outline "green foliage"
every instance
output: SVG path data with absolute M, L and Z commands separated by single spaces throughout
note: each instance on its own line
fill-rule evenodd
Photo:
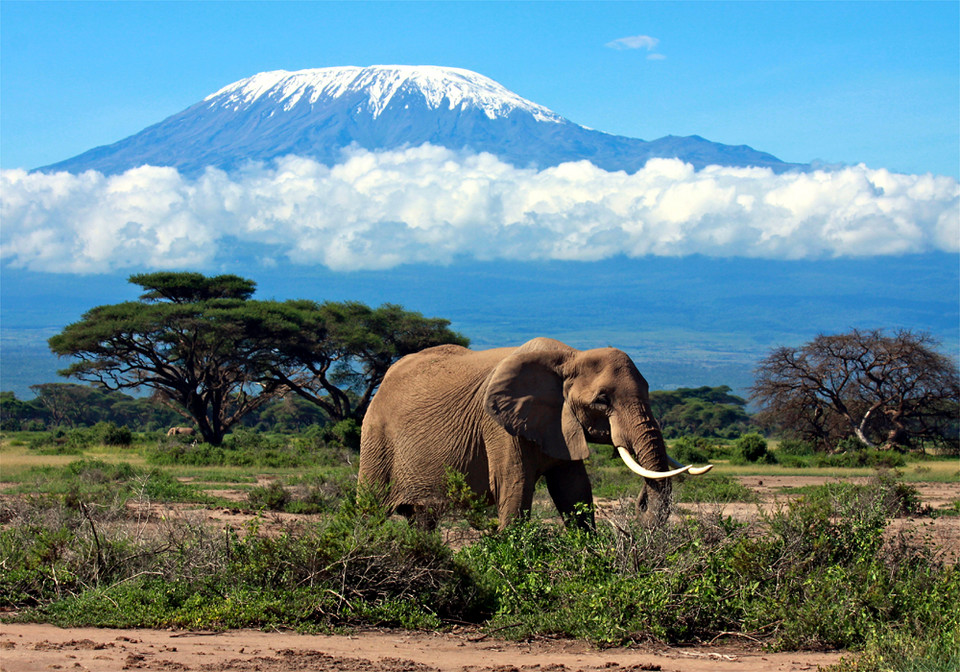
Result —
M 448 622 L 478 622 L 507 636 L 554 635 L 577 637 L 604 645 L 653 640 L 676 644 L 711 640 L 729 633 L 747 634 L 778 648 L 865 648 L 862 670 L 888 670 L 893 660 L 907 660 L 919 671 L 932 660 L 955 660 L 956 633 L 960 630 L 960 573 L 908 535 L 884 536 L 889 516 L 918 510 L 916 491 L 885 472 L 865 485 L 844 484 L 807 490 L 756 526 L 747 526 L 708 512 L 650 530 L 626 513 L 615 513 L 592 534 L 537 520 L 521 520 L 502 531 L 489 531 L 454 553 L 439 537 L 391 516 L 366 491 L 331 492 L 326 519 L 263 533 L 259 517 L 241 531 L 183 520 L 133 535 L 128 526 L 114 524 L 130 507 L 104 505 L 135 489 L 144 490 L 153 476 L 127 465 L 84 460 L 59 469 L 35 470 L 27 480 L 35 491 L 81 493 L 75 506 L 67 497 L 0 502 L 0 608 L 18 610 L 21 618 L 70 625 L 203 628 L 280 627 L 319 629 L 343 625 L 437 628 Z M 733 479 L 711 475 L 680 481 L 675 495 L 686 502 L 687 486 L 701 488 L 722 502 Z M 288 496 L 286 507 L 305 499 L 303 489 L 323 486 L 322 478 L 305 478 L 299 482 L 275 485 L 263 498 Z M 452 501 L 476 505 L 462 476 L 449 478 Z M 186 487 L 170 479 L 168 487 Z
M 770 517 L 767 532 L 758 534 L 728 520 L 702 518 L 649 531 L 622 519 L 589 535 L 527 520 L 461 551 L 497 598 L 497 610 L 489 625 L 516 624 L 509 634 L 520 637 L 535 633 L 563 634 L 613 644 L 652 638 L 677 644 L 709 639 L 722 632 L 749 632 L 783 648 L 859 648 L 893 624 L 920 637 L 930 627 L 957 628 L 960 616 L 952 606 L 960 589 L 955 569 L 937 564 L 929 550 L 912 546 L 903 539 L 884 546 L 883 534 L 887 513 L 884 495 L 887 486 L 879 482 L 856 498 L 802 499 Z
M 337 445 L 355 452 L 359 452 L 361 429 L 360 424 L 355 420 L 351 418 L 347 418 L 325 428 L 325 433 L 328 438 L 328 442 L 333 441 Z
M 492 531 L 497 525 L 497 520 L 491 517 L 491 504 L 477 495 L 468 485 L 464 474 L 448 467 L 446 471 L 446 489 L 445 496 L 447 505 L 462 515 L 472 528 L 483 531 Z
M 227 436 L 223 444 L 217 447 L 207 443 L 188 443 L 177 437 L 165 437 L 146 450 L 147 462 L 156 465 L 229 466 L 241 466 L 275 468 L 311 466 L 321 461 L 308 443 L 287 436 L 275 435 L 242 428 Z
M 295 301 L 263 303 L 264 308 L 278 316 L 278 330 L 269 324 L 260 338 L 270 342 L 277 354 L 276 360 L 269 366 L 269 378 L 315 404 L 335 423 L 348 419 L 360 422 L 373 395 L 390 365 L 401 357 L 434 345 L 449 344 L 468 345 L 468 339 L 449 329 L 449 320 L 428 317 L 393 304 L 372 308 L 356 301 L 318 303 L 299 299 Z
M 840 453 L 847 453 L 845 452 L 856 453 L 865 451 L 870 448 L 868 445 L 855 436 L 848 436 L 837 441 L 835 448 L 835 452 Z
M 699 463 L 708 462 L 719 459 L 730 459 L 734 449 L 726 442 L 701 437 L 687 436 L 682 436 L 671 443 L 667 452 L 680 461 L 686 463 Z
M 917 488 L 897 479 L 891 472 L 878 471 L 871 483 L 864 485 L 845 482 L 797 488 L 792 491 L 802 494 L 807 503 L 838 505 L 847 508 L 855 508 L 862 505 L 880 506 L 887 517 L 894 517 L 923 514 L 927 511 L 922 505 Z
M 369 498 L 362 495 L 347 500 L 336 514 L 323 523 L 271 535 L 261 534 L 256 520 L 242 533 L 189 526 L 157 539 L 130 540 L 101 531 L 100 536 L 76 539 L 74 530 L 84 528 L 84 519 L 62 518 L 43 524 L 35 512 L 21 515 L 23 524 L 0 530 L 0 561 L 13 570 L 0 575 L 0 607 L 34 608 L 20 617 L 74 626 L 230 628 L 247 627 L 293 627 L 310 629 L 355 624 L 418 628 L 441 626 L 441 619 L 472 620 L 483 618 L 486 600 L 468 572 L 436 534 L 426 533 L 391 519 Z M 131 561 L 112 563 L 115 548 Z
M 766 440 L 760 435 L 756 433 L 750 433 L 741 437 L 734 442 L 734 461 L 741 464 L 762 462 L 763 463 L 776 463 L 776 458 L 772 453 L 768 452 Z
M 303 399 L 315 405 L 332 421 L 339 440 L 352 449 L 357 441 L 356 427 L 335 424 L 350 419 L 358 425 L 377 387 L 391 364 L 404 355 L 444 343 L 468 344 L 467 338 L 449 330 L 449 320 L 427 317 L 388 303 L 375 309 L 358 302 L 253 301 L 255 282 L 232 275 L 209 277 L 196 273 L 162 272 L 130 276 L 129 281 L 145 289 L 139 300 L 93 308 L 48 341 L 53 353 L 76 358 L 61 374 L 96 384 L 96 388 L 75 385 L 71 395 L 103 395 L 101 388 L 112 390 L 152 388 L 157 396 L 191 419 L 206 443 L 219 447 L 225 435 L 247 416 L 285 393 L 289 398 L 273 409 L 276 421 L 299 429 L 307 421 L 322 422 L 324 418 L 303 411 Z M 76 405 L 53 402 L 43 406 L 57 424 L 76 424 Z M 24 407 L 4 397 L 4 406 L 22 416 Z M 37 386 L 46 399 L 62 389 Z
M 687 464 L 692 463 L 704 463 L 709 461 L 708 453 L 710 452 L 710 445 L 707 439 L 700 437 L 689 437 L 685 436 L 681 437 L 671 444 L 670 451 L 673 457 L 679 461 Z
M 355 474 L 351 472 L 350 476 L 326 473 L 314 474 L 304 477 L 294 484 L 285 486 L 278 480 L 273 480 L 263 486 L 254 487 L 248 492 L 247 501 L 253 508 L 301 514 L 327 513 L 336 511 L 346 497 L 351 496 L 352 491 L 356 486 Z
M 829 455 L 817 455 L 813 461 L 815 466 L 836 467 L 883 467 L 892 468 L 906 465 L 905 457 L 896 451 L 870 449 L 858 450 Z
M 750 419 L 745 410 L 746 400 L 731 394 L 728 386 L 696 388 L 681 388 L 670 391 L 655 391 L 650 393 L 651 403 L 654 414 L 658 419 L 665 437 L 672 438 L 683 435 L 706 437 L 734 438 L 747 430 L 751 423 Z
M 777 461 L 787 467 L 796 468 L 812 467 L 819 468 L 894 468 L 906 466 L 906 457 L 897 451 L 879 450 L 872 448 L 831 454 L 817 452 L 810 455 L 781 455 L 777 451 Z
M 776 450 L 778 462 L 783 455 L 796 456 L 812 456 L 815 452 L 815 445 L 806 441 L 794 439 L 785 439 L 780 442 Z
M 843 657 L 840 663 L 820 669 L 824 672 L 951 672 L 960 669 L 960 632 L 958 628 L 943 630 L 932 629 L 920 635 L 892 626 L 885 630 L 881 630 L 869 640 L 863 653 L 859 655 Z
M 291 500 L 291 494 L 277 481 L 271 481 L 268 485 L 253 488 L 248 494 L 247 500 L 254 508 L 263 508 L 276 511 L 284 511 Z
M 130 446 L 133 440 L 133 435 L 130 429 L 125 426 L 119 427 L 112 422 L 105 422 L 101 421 L 93 427 L 93 431 L 96 441 L 104 445 L 113 446 Z
M 134 467 L 126 462 L 108 462 L 97 459 L 81 459 L 59 467 L 33 467 L 20 476 L 21 485 L 17 486 L 16 491 L 34 494 L 54 494 L 69 506 L 75 508 L 82 502 L 93 505 L 120 505 L 132 498 L 145 499 L 155 501 L 182 501 L 205 502 L 208 498 L 191 485 L 179 482 L 168 473 L 154 469 L 145 470 Z

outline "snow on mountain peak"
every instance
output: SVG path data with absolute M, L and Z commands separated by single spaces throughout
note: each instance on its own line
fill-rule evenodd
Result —
M 508 116 L 515 109 L 532 114 L 540 122 L 565 123 L 562 117 L 544 107 L 518 96 L 493 80 L 466 69 L 431 66 L 391 66 L 317 68 L 292 72 L 283 70 L 263 72 L 229 85 L 203 99 L 213 108 L 238 110 L 263 98 L 269 99 L 288 111 L 303 101 L 312 105 L 322 98 L 336 99 L 351 93 L 367 94 L 369 108 L 376 119 L 398 92 L 420 91 L 430 109 L 438 109 L 446 102 L 449 109 L 477 107 L 490 119 Z

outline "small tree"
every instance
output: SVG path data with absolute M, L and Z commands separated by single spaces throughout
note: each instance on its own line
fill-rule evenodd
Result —
M 148 388 L 156 390 L 158 399 L 195 423 L 205 441 L 219 446 L 226 432 L 247 413 L 265 403 L 280 390 L 276 380 L 265 376 L 273 345 L 258 338 L 261 323 L 270 322 L 271 333 L 280 331 L 275 313 L 261 311 L 259 304 L 248 300 L 255 290 L 255 282 L 228 274 L 209 278 L 196 273 L 152 273 L 132 276 L 129 281 L 145 289 L 139 301 L 103 306 L 88 311 L 79 322 L 70 325 L 48 341 L 54 353 L 79 359 L 60 374 L 95 383 L 109 390 Z
M 956 450 L 959 443 L 957 417 L 960 400 L 957 365 L 953 360 L 937 351 L 938 343 L 929 335 L 903 331 L 889 337 L 879 330 L 855 331 L 845 334 L 820 336 L 798 348 L 779 347 L 763 359 L 757 369 L 753 397 L 761 409 L 759 419 L 786 432 L 828 448 L 844 437 L 854 436 L 869 446 L 884 445 L 901 450 L 916 441 L 929 441 Z

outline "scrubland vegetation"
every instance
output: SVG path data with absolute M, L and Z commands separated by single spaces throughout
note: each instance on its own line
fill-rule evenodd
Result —
M 781 466 L 794 447 L 746 437 L 733 441 L 684 438 L 674 442 L 675 452 L 700 451 L 718 466 L 713 474 L 676 483 L 674 497 L 681 515 L 659 530 L 638 526 L 630 504 L 640 485 L 615 462 L 609 447 L 595 446 L 589 465 L 597 499 L 608 503 L 593 535 L 560 526 L 552 509 L 540 505 L 531 519 L 497 532 L 491 514 L 452 479 L 444 525 L 439 532 L 424 532 L 386 513 L 355 487 L 356 453 L 331 431 L 316 429 L 295 436 L 242 431 L 215 447 L 178 437 L 134 433 L 128 443 L 88 442 L 54 466 L 38 464 L 33 457 L 56 443 L 55 433 L 6 433 L 3 440 L 5 494 L 0 511 L 0 606 L 16 618 L 72 626 L 221 628 L 280 627 L 319 631 L 369 625 L 434 629 L 469 623 L 507 637 L 558 635 L 582 638 L 601 646 L 650 641 L 678 644 L 728 639 L 782 649 L 839 648 L 863 653 L 841 669 L 953 669 L 960 661 L 960 576 L 935 548 L 902 534 L 883 533 L 892 517 L 904 515 L 956 515 L 960 510 L 925 511 L 914 486 L 892 473 L 856 465 L 867 481 L 808 487 L 749 522 L 727 517 L 713 504 L 756 501 L 757 495 L 731 475 L 743 468 L 766 469 L 770 473 L 806 473 L 812 466 Z M 911 458 L 904 466 L 959 479 L 956 462 Z M 210 522 L 204 514 L 226 508 L 247 513 L 244 523 Z M 228 489 L 246 494 L 226 500 L 220 493 Z M 771 454 L 779 464 L 746 458 Z M 306 515 L 277 519 L 274 511 Z M 833 474 L 846 474 L 846 467 L 833 465 Z

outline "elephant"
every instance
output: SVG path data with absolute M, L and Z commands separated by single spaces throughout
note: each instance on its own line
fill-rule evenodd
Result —
M 196 434 L 196 429 L 189 427 L 171 427 L 167 432 L 166 436 L 172 436 L 181 435 L 192 436 Z
M 594 525 L 592 489 L 584 462 L 589 455 L 588 442 L 613 445 L 627 466 L 646 480 L 638 504 L 643 519 L 653 525 L 665 523 L 671 509 L 671 478 L 684 473 L 695 475 L 707 472 L 713 465 L 696 468 L 680 464 L 668 456 L 660 428 L 652 414 L 647 383 L 627 354 L 613 347 L 579 351 L 556 340 L 538 337 L 520 346 L 477 351 L 454 345 L 439 345 L 402 358 L 388 369 L 362 423 L 359 482 L 390 509 L 431 528 L 430 510 L 444 494 L 449 469 L 462 473 L 468 486 L 487 503 L 496 505 L 500 529 L 530 512 L 536 482 L 543 477 L 557 510 L 566 521 L 590 530 Z

